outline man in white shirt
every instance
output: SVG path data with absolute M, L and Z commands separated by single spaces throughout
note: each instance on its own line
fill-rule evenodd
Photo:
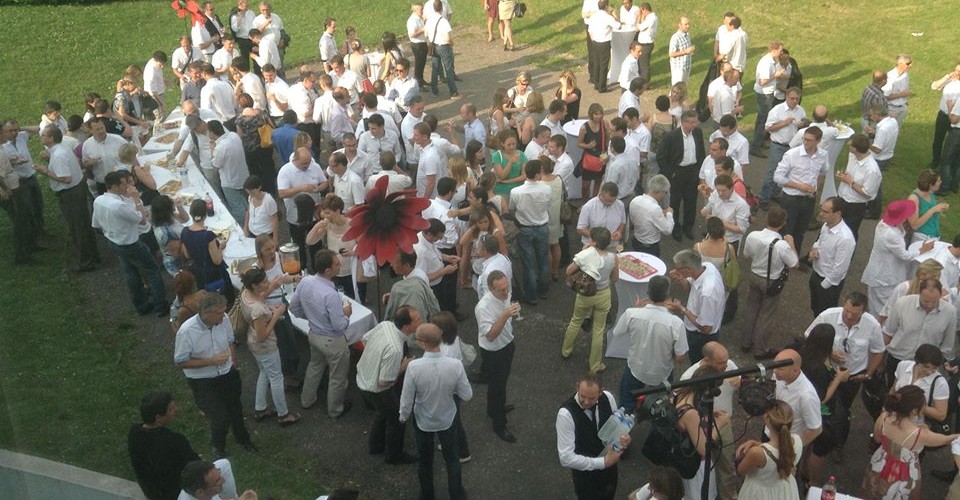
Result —
M 155 312 L 160 318 L 169 314 L 169 308 L 165 296 L 165 290 L 159 267 L 148 247 L 139 240 L 138 224 L 147 222 L 147 212 L 135 187 L 127 182 L 121 173 L 116 171 L 106 174 L 104 180 L 106 191 L 94 200 L 91 224 L 93 228 L 100 229 L 107 240 L 108 245 L 120 261 L 130 298 L 138 314 L 143 315 Z M 133 203 L 128 203 L 124 196 L 131 196 Z
M 259 29 L 264 36 L 272 36 L 274 40 L 278 42 L 281 60 L 283 59 L 285 47 L 280 47 L 280 42 L 284 28 L 284 24 L 280 16 L 272 12 L 272 5 L 268 2 L 260 2 L 259 9 L 260 14 L 255 17 L 253 21 L 253 28 Z
M 211 36 L 209 32 L 206 28 L 203 21 L 194 21 L 191 31 L 191 38 L 193 47 L 201 53 L 203 61 L 208 63 L 212 61 L 212 57 L 216 50 L 216 43 L 218 43 L 220 38 L 219 35 Z
M 780 194 L 780 188 L 774 180 L 774 174 L 783 156 L 790 148 L 789 143 L 799 128 L 806 127 L 808 123 L 804 109 L 799 104 L 801 92 L 798 88 L 787 89 L 785 102 L 779 104 L 773 107 L 767 116 L 765 130 L 770 133 L 771 142 L 768 152 L 768 167 L 761 190 L 758 196 L 762 209 L 767 206 L 770 199 Z
M 425 24 L 425 34 L 433 45 L 435 53 L 431 59 L 432 67 L 430 88 L 435 97 L 438 93 L 438 83 L 441 73 L 445 76 L 447 86 L 450 93 L 450 98 L 457 98 L 461 97 L 456 84 L 456 77 L 454 65 L 454 57 L 452 35 L 452 28 L 449 20 L 441 15 L 443 7 L 441 3 L 434 3 L 431 10 L 428 6 L 424 8 L 425 11 L 434 10 L 436 15 L 432 17 L 428 14 Z
M 400 395 L 396 388 L 397 383 L 413 358 L 404 355 L 407 339 L 415 333 L 422 320 L 417 310 L 410 306 L 401 306 L 396 312 L 392 320 L 383 321 L 364 335 L 363 339 L 365 348 L 357 365 L 356 383 L 363 397 L 375 410 L 376 414 L 369 432 L 368 446 L 370 455 L 385 453 L 385 463 L 398 465 L 416 462 L 416 457 L 404 452 L 403 448 L 405 429 L 397 417 L 400 406 Z
M 874 135 L 870 150 L 882 174 L 887 171 L 892 161 L 900 129 L 900 123 L 893 114 L 895 108 L 885 108 L 881 106 L 876 106 L 871 108 L 869 112 L 872 121 L 876 123 L 875 127 L 865 129 L 865 133 Z M 868 209 L 872 214 L 879 215 L 883 206 L 882 184 L 877 191 L 877 195 Z M 954 176 L 949 184 L 955 186 L 957 181 Z M 948 185 L 945 179 L 942 184 Z
M 394 113 L 380 108 L 378 96 L 373 93 L 364 93 L 362 96 L 362 107 L 359 120 L 357 120 L 356 133 L 359 138 L 363 132 L 369 130 L 368 119 L 377 114 L 382 117 L 383 125 L 386 129 L 395 133 L 399 139 L 400 134 L 400 130 L 398 126 L 398 120 L 395 119 Z
M 213 65 L 205 62 L 202 72 L 203 77 L 206 82 L 200 92 L 200 109 L 204 109 L 212 111 L 216 114 L 218 120 L 224 123 L 234 120 L 237 115 L 237 107 L 234 97 L 234 90 L 230 83 L 219 78 Z
M 634 41 L 630 43 L 627 56 L 624 59 L 618 71 L 618 84 L 624 92 L 630 91 L 630 85 L 634 78 L 639 77 L 639 67 L 638 62 L 640 54 L 642 50 L 641 46 L 638 42 Z
M 558 176 L 563 180 L 564 188 L 570 192 L 570 187 L 573 181 L 575 168 L 573 160 L 566 152 L 566 139 L 565 135 L 553 135 L 548 142 L 546 149 L 549 157 L 554 163 L 554 174 Z
M 523 287 L 525 303 L 532 305 L 538 305 L 538 299 L 547 299 L 549 288 L 549 275 L 548 216 L 552 195 L 550 187 L 539 181 L 542 168 L 540 159 L 528 160 L 524 168 L 526 179 L 523 184 L 513 189 L 509 201 L 509 207 L 515 218 L 519 231 L 517 242 L 524 271 Z
M 164 117 L 166 113 L 165 97 L 166 83 L 163 77 L 163 69 L 167 62 L 167 56 L 165 52 L 161 51 L 156 51 L 151 59 L 145 64 L 143 72 L 143 92 L 151 97 L 156 101 L 158 108 L 155 112 L 156 117 Z
M 639 71 L 638 75 L 642 78 L 649 82 L 650 80 L 650 59 L 655 43 L 658 27 L 658 17 L 653 11 L 649 3 L 645 2 L 640 4 L 641 16 L 640 23 L 637 27 L 638 33 L 637 40 L 641 45 L 641 53 L 638 61 Z
M 931 84 L 931 90 L 941 91 L 941 96 L 936 117 L 932 148 L 934 152 L 929 166 L 933 168 L 939 168 L 942 161 L 944 140 L 951 127 L 949 115 L 954 104 L 960 97 L 960 64 L 956 64 L 953 70 Z
M 336 30 L 336 20 L 328 16 L 324 21 L 324 30 L 320 37 L 318 46 L 323 72 L 328 73 L 332 71 L 332 59 L 339 54 L 336 42 L 334 38 L 334 34 Z
M 405 58 L 401 58 L 396 61 L 395 66 L 396 76 L 390 83 L 385 96 L 389 100 L 393 101 L 400 110 L 409 112 L 413 104 L 414 97 L 420 95 L 420 86 L 416 78 L 410 75 L 410 62 Z
M 724 115 L 737 115 L 743 112 L 743 107 L 740 103 L 742 92 L 742 86 L 740 83 L 740 73 L 734 69 L 726 69 L 719 78 L 713 81 L 709 86 L 707 95 L 708 99 L 708 105 L 711 111 L 711 117 L 713 121 L 712 127 L 718 127 L 720 121 Z
M 813 214 L 814 199 L 827 169 L 827 153 L 818 147 L 823 134 L 818 127 L 810 127 L 804 132 L 803 145 L 789 150 L 776 168 L 773 180 L 784 189 L 780 204 L 787 213 L 787 221 L 783 231 L 793 236 L 797 249 L 802 249 L 802 242 Z
M 343 58 L 336 54 L 329 62 L 331 69 L 328 73 L 332 80 L 334 87 L 341 87 L 347 89 L 350 95 L 350 105 L 355 106 L 359 101 L 360 94 L 363 90 L 360 77 L 354 72 L 346 67 Z
M 731 115 L 723 115 L 719 121 L 719 128 L 709 136 L 708 140 L 711 142 L 718 138 L 722 138 L 726 140 L 728 144 L 726 155 L 734 159 L 740 166 L 743 172 L 748 169 L 750 161 L 750 146 L 745 136 L 737 130 L 737 119 Z
M 462 431 L 456 400 L 467 401 L 472 398 L 473 392 L 461 362 L 440 353 L 441 331 L 436 325 L 427 323 L 419 326 L 415 333 L 417 342 L 425 351 L 424 356 L 409 363 L 403 385 L 399 415 L 401 424 L 408 420 L 412 411 L 416 415 L 415 423 L 416 439 L 419 457 L 418 466 L 421 494 L 425 498 L 434 498 L 433 476 L 434 435 L 438 436 L 446 467 L 449 499 L 466 499 L 461 477 L 460 448 L 456 433 Z
M 782 54 L 783 44 L 777 40 L 768 44 L 768 52 L 758 61 L 756 69 L 756 78 L 754 87 L 757 103 L 757 115 L 754 127 L 754 137 L 750 147 L 750 154 L 763 158 L 768 154 L 762 150 L 766 134 L 766 124 L 768 120 L 768 115 L 775 103 L 774 93 L 777 83 L 777 79 L 783 75 L 783 71 L 777 68 L 777 62 Z
M 71 247 L 76 258 L 76 263 L 67 269 L 83 272 L 93 271 L 99 258 L 95 236 L 91 224 L 91 216 L 88 205 L 85 180 L 78 160 L 72 149 L 63 143 L 63 133 L 55 126 L 48 126 L 41 131 L 40 142 L 47 148 L 48 160 L 46 167 L 35 165 L 35 169 L 49 178 L 50 188 L 57 196 L 61 214 L 68 228 L 71 240 Z
M 408 189 L 412 185 L 412 181 L 409 176 L 397 170 L 397 163 L 395 154 L 390 151 L 384 151 L 379 154 L 379 165 L 381 169 L 378 173 L 373 174 L 368 180 L 365 186 L 367 192 L 373 189 L 376 184 L 381 177 L 388 177 L 386 193 L 388 195 L 398 191 Z
M 566 102 L 561 99 L 554 99 L 548 106 L 547 114 L 539 124 L 549 128 L 551 137 L 558 135 L 565 135 L 562 126 L 562 121 L 565 116 L 567 111 Z
M 909 75 L 908 73 L 912 66 L 912 60 L 910 56 L 906 54 L 898 54 L 896 60 L 896 66 L 887 72 L 887 80 L 882 89 L 887 99 L 890 116 L 894 117 L 897 122 L 898 126 L 902 126 L 903 122 L 908 110 L 907 100 L 913 95 L 909 88 Z
M 307 246 L 305 242 L 306 234 L 312 226 L 312 214 L 305 214 L 301 217 L 294 199 L 297 195 L 304 194 L 310 196 L 316 204 L 320 199 L 320 193 L 327 190 L 328 182 L 321 167 L 313 160 L 311 151 L 304 146 L 295 151 L 293 160 L 282 166 L 278 172 L 277 179 L 278 194 L 285 206 L 286 217 L 292 239 L 300 248 L 301 262 L 307 262 Z
M 212 154 L 211 165 L 219 174 L 220 182 L 224 195 L 224 202 L 233 217 L 239 224 L 243 223 L 248 201 L 243 185 L 249 174 L 241 138 L 234 132 L 227 131 L 219 121 L 213 120 L 207 124 L 208 136 L 214 144 Z
M 417 171 L 417 195 L 428 199 L 433 197 L 437 179 L 445 174 L 447 166 L 442 160 L 438 146 L 432 142 L 430 127 L 425 123 L 418 123 L 413 128 L 413 144 L 419 148 L 419 161 Z
M 746 62 L 746 52 L 748 41 L 748 36 L 741 28 L 741 19 L 735 15 L 725 15 L 723 24 L 719 27 L 715 37 L 714 46 L 714 57 L 715 61 L 729 63 L 734 68 L 741 72 L 744 70 Z M 726 14 L 733 14 L 729 12 Z
M 607 93 L 607 84 L 610 59 L 611 42 L 614 30 L 620 29 L 622 24 L 613 17 L 608 11 L 608 0 L 598 0 L 598 9 L 586 19 L 589 44 L 588 63 L 590 79 L 598 93 Z
M 254 21 L 258 15 L 249 9 L 249 2 L 246 0 L 238 0 L 237 5 L 237 9 L 231 15 L 229 21 L 230 21 L 231 31 L 236 38 L 238 48 L 241 52 L 241 57 L 248 57 L 251 52 L 252 44 L 249 38 L 249 33 L 250 29 L 254 28 Z
M 428 282 L 441 310 L 455 313 L 457 308 L 456 277 L 459 267 L 459 259 L 455 254 L 451 255 L 440 251 L 439 245 L 444 239 L 447 227 L 443 222 L 436 218 L 428 218 L 427 220 L 430 226 L 418 235 L 419 241 L 413 246 L 417 256 L 417 267 L 427 276 Z M 444 282 L 445 281 L 453 285 L 452 289 Z
M 288 87 L 285 98 L 287 107 L 296 112 L 299 123 L 318 123 L 315 119 L 315 103 L 318 99 L 315 89 L 318 79 L 315 73 L 308 71 L 300 75 L 300 81 Z
M 414 76 L 420 87 L 425 87 L 427 83 L 424 78 L 423 73 L 425 68 L 427 56 L 427 46 L 428 40 L 425 33 L 425 25 L 423 17 L 424 5 L 414 2 L 411 6 L 411 13 L 406 22 L 407 33 L 414 56 L 415 64 L 415 69 Z
M 794 349 L 785 349 L 776 355 L 775 361 L 791 360 L 792 364 L 787 366 L 774 369 L 774 376 L 776 381 L 775 398 L 787 403 L 793 411 L 793 422 L 791 428 L 791 432 L 799 435 L 804 447 L 808 446 L 814 439 L 822 433 L 821 401 L 813 385 L 801 370 L 801 357 Z
M 718 174 L 717 166 L 728 160 L 733 163 L 733 172 L 742 179 L 744 175 L 740 165 L 733 159 L 726 155 L 729 148 L 729 143 L 721 136 L 710 141 L 708 149 L 708 154 L 701 164 L 698 176 L 699 181 L 698 190 L 703 197 L 709 200 L 711 194 L 713 194 L 715 181 Z
M 231 68 L 233 59 L 241 56 L 241 52 L 235 47 L 235 38 L 231 35 L 225 35 L 223 38 L 223 46 L 214 53 L 212 57 L 211 63 L 216 71 L 217 76 L 222 80 L 229 82 Z
M 942 178 L 941 194 L 950 191 L 956 192 L 960 183 L 960 179 L 958 179 L 958 169 L 960 169 L 960 97 L 954 101 L 954 102 L 947 115 L 949 124 L 949 130 L 943 148 L 942 157 L 942 161 L 939 167 Z
M 719 427 L 719 436 L 724 448 L 715 455 L 717 481 L 718 499 L 736 498 L 738 479 L 735 471 L 734 450 L 729 449 L 727 445 L 735 442 L 731 425 Z M 720 372 L 736 371 L 738 367 L 729 357 L 729 352 L 721 343 L 711 341 L 704 345 L 703 350 L 704 358 L 699 362 L 692 364 L 680 377 L 681 381 L 691 379 L 702 366 L 706 366 Z M 734 411 L 733 400 L 741 384 L 740 376 L 724 379 L 719 388 L 720 392 L 714 399 L 714 410 L 733 415 Z
M 361 133 L 357 146 L 358 150 L 368 156 L 369 160 L 372 164 L 372 172 L 377 173 L 383 168 L 379 160 L 382 153 L 387 152 L 392 153 L 395 161 L 403 161 L 403 151 L 398 133 L 393 130 L 386 128 L 384 124 L 394 122 L 385 120 L 383 115 L 378 112 L 366 119 L 367 130 Z
M 258 76 L 250 71 L 250 62 L 241 58 L 235 58 L 233 62 L 233 67 L 240 76 L 239 81 L 234 91 L 235 97 L 237 97 L 242 93 L 247 93 L 253 99 L 254 109 L 261 110 L 267 110 L 266 92 L 262 82 Z
M 495 271 L 499 271 L 503 273 L 509 282 L 512 282 L 513 276 L 513 268 L 512 263 L 508 256 L 503 253 L 497 238 L 493 237 L 489 238 L 484 238 L 481 244 L 481 256 L 484 260 L 481 269 L 480 274 L 475 276 L 473 286 L 478 295 L 478 299 L 483 297 L 488 291 L 488 278 L 491 273 Z
M 634 191 L 639 180 L 640 176 L 640 166 L 636 159 L 630 155 L 625 153 L 626 143 L 623 137 L 613 137 L 610 142 L 610 148 L 613 154 L 608 161 L 604 179 L 605 182 L 612 182 L 618 186 L 618 196 L 620 200 L 625 206 L 629 205 L 634 195 Z
M 477 110 L 475 105 L 471 103 L 464 103 L 459 110 L 459 116 L 463 122 L 464 134 L 464 144 L 468 144 L 471 140 L 475 140 L 485 145 L 487 137 L 487 132 L 482 122 L 477 116 Z
M 188 67 L 193 61 L 202 61 L 203 55 L 199 50 L 192 46 L 191 41 L 189 36 L 181 36 L 179 40 L 179 47 L 172 52 L 171 59 L 171 70 L 179 82 L 182 90 L 185 84 L 189 81 L 189 76 L 187 70 Z
M 812 271 L 809 282 L 811 306 L 812 311 L 816 316 L 828 308 L 835 307 L 838 303 L 856 246 L 855 236 L 850 227 L 844 223 L 847 204 L 841 197 L 832 197 L 820 204 L 820 216 L 823 221 L 818 240 L 814 243 L 808 255 L 809 259 L 812 263 Z
M 524 151 L 524 154 L 527 159 L 536 159 L 547 154 L 546 147 L 551 135 L 550 130 L 547 126 L 539 125 L 535 127 L 535 128 L 530 141 Z
M 635 155 L 635 159 L 639 164 L 641 172 L 641 179 L 649 174 L 648 166 L 647 162 L 649 155 L 652 138 L 650 131 L 642 122 L 639 108 L 629 108 L 624 111 L 622 116 L 626 123 L 626 134 L 624 138 L 626 141 L 626 150 L 631 152 Z
M 688 348 L 686 334 L 682 320 L 670 312 L 666 303 L 673 301 L 670 297 L 670 279 L 663 276 L 655 276 L 650 279 L 648 287 L 648 298 L 636 300 L 635 307 L 628 308 L 619 318 L 610 333 L 611 337 L 630 336 L 630 346 L 627 360 L 620 384 L 620 398 L 622 406 L 628 414 L 635 412 L 635 397 L 632 391 L 668 382 L 672 379 L 675 366 L 685 363 Z
M 708 198 L 707 202 L 701 212 L 704 217 L 717 217 L 722 221 L 725 232 L 725 240 L 736 249 L 740 248 L 740 243 L 750 224 L 750 208 L 744 199 L 733 190 L 733 180 L 728 174 L 720 174 L 715 181 L 715 190 Z
M 709 262 L 703 262 L 699 254 L 691 250 L 682 250 L 673 256 L 674 268 L 667 273 L 676 282 L 680 284 L 684 292 L 688 292 L 687 304 L 685 306 L 676 301 L 665 303 L 670 312 L 680 313 L 686 330 L 689 358 L 693 364 L 703 359 L 702 347 L 709 341 L 719 341 L 719 334 L 725 303 L 725 289 L 722 276 L 717 268 Z
M 607 228 L 611 234 L 611 242 L 607 249 L 612 250 L 622 241 L 626 220 L 626 214 L 623 202 L 619 200 L 619 189 L 615 183 L 605 181 L 602 185 L 597 197 L 591 199 L 582 206 L 577 224 L 577 232 L 581 237 L 582 244 L 586 244 L 590 239 L 590 228 L 601 226 Z
M 342 87 L 337 87 L 332 94 L 334 104 L 331 109 L 328 125 L 323 126 L 329 133 L 331 139 L 335 145 L 340 145 L 344 139 L 346 134 L 353 134 L 354 126 L 349 116 L 349 109 L 350 95 L 348 90 Z
M 265 90 L 265 94 L 268 104 L 268 114 L 278 126 L 280 125 L 284 112 L 290 108 L 288 96 L 289 86 L 283 79 L 278 77 L 277 70 L 274 66 L 267 64 L 260 68 L 264 79 Z M 312 106 L 312 100 L 310 100 L 308 105 Z M 298 112 L 298 122 L 300 116 Z M 305 116 L 309 116 L 308 112 Z
M 332 184 L 335 194 L 343 200 L 344 204 L 344 212 L 348 211 L 356 205 L 364 202 L 365 196 L 365 189 L 362 179 L 354 172 L 348 168 L 348 161 L 345 155 L 341 152 L 335 152 L 330 155 L 328 162 L 328 172 L 332 173 Z
M 598 436 L 599 431 L 617 408 L 616 401 L 611 393 L 603 389 L 599 377 L 594 374 L 587 373 L 578 377 L 575 395 L 571 397 L 561 406 L 556 417 L 557 449 L 561 465 L 571 470 L 575 493 L 579 499 L 602 499 L 613 498 L 616 494 L 618 479 L 618 463 L 630 442 L 629 433 L 620 436 L 615 446 L 608 446 Z
M 664 209 L 661 204 L 669 192 L 670 187 L 669 180 L 661 174 L 656 174 L 648 183 L 646 191 L 632 200 L 629 207 L 629 216 L 633 229 L 632 247 L 634 251 L 646 253 L 660 257 L 660 242 L 663 235 L 670 234 L 674 227 L 673 210 L 668 206 Z
M 839 184 L 837 191 L 838 195 L 846 203 L 843 212 L 843 220 L 851 231 L 855 241 L 857 241 L 860 226 L 866 214 L 868 203 L 876 198 L 882 179 L 882 174 L 874 157 L 870 153 L 870 140 L 865 134 L 853 134 L 849 141 L 849 154 L 845 171 L 835 175 Z
M 95 118 L 90 123 L 90 129 L 91 137 L 84 142 L 82 147 L 81 164 L 84 169 L 92 173 L 94 179 L 97 183 L 98 191 L 102 193 L 106 191 L 105 178 L 107 174 L 116 170 L 119 163 L 118 153 L 120 147 L 128 142 L 114 134 L 107 134 L 105 124 L 106 118 Z
M 335 151 L 337 153 L 342 153 L 346 156 L 348 168 L 359 176 L 361 180 L 364 184 L 374 172 L 375 159 L 358 149 L 358 141 L 352 132 L 344 135 L 341 143 L 343 147 Z
M 622 117 L 627 109 L 634 108 L 641 111 L 640 97 L 645 89 L 647 82 L 637 77 L 629 81 L 628 86 L 624 90 L 618 102 L 617 112 L 618 116 Z
M 417 95 L 412 98 L 408 113 L 403 118 L 400 124 L 401 138 L 404 145 L 407 168 L 412 171 L 416 170 L 420 156 L 419 148 L 414 141 L 415 126 L 423 121 L 425 104 L 421 95 Z
M 520 314 L 520 303 L 510 303 L 510 283 L 502 271 L 492 271 L 487 278 L 488 292 L 480 299 L 475 308 L 475 315 L 478 325 L 478 342 L 483 364 L 488 377 L 487 413 L 493 421 L 494 432 L 503 440 L 509 443 L 516 443 L 516 438 L 507 427 L 506 415 L 509 410 L 506 401 L 506 388 L 515 348 L 512 320 Z
M 195 460 L 186 464 L 180 477 L 181 487 L 177 500 L 219 500 L 223 498 L 236 498 L 236 500 L 254 500 L 258 497 L 254 490 L 247 490 L 238 495 L 236 488 L 236 482 L 230 462 L 224 457 L 211 463 L 203 460 Z
M 261 67 L 267 64 L 271 64 L 277 69 L 282 71 L 282 60 L 280 56 L 280 51 L 277 45 L 277 39 L 272 36 L 268 36 L 256 29 L 251 29 L 249 33 L 250 40 L 258 49 L 257 54 L 251 54 L 256 63 Z
M 799 261 L 793 237 L 789 234 L 781 238 L 780 233 L 786 222 L 787 215 L 784 209 L 774 206 L 767 213 L 766 228 L 760 231 L 751 232 L 744 242 L 742 254 L 750 260 L 750 272 L 743 273 L 748 281 L 748 297 L 747 326 L 742 337 L 742 346 L 745 351 L 752 351 L 756 359 L 768 359 L 776 355 L 776 351 L 768 346 L 774 314 L 781 298 L 780 294 L 771 295 L 767 292 L 771 285 L 786 271 L 797 266 Z

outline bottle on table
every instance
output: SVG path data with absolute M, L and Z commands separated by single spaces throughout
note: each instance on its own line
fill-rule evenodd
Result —
M 207 211 L 207 216 L 210 217 L 215 214 L 214 204 L 212 199 L 208 192 L 205 195 L 204 202 L 205 200 Z
M 835 500 L 837 490 L 836 485 L 836 481 L 834 476 L 829 476 L 827 482 L 823 485 L 821 495 L 821 500 Z

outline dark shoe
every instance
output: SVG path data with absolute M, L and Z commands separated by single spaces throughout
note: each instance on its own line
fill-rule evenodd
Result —
M 470 462 L 472 460 L 472 456 L 470 455 L 465 455 L 467 456 L 460 457 L 459 460 L 460 463 L 463 464 Z
M 245 450 L 251 453 L 255 453 L 259 452 L 259 448 L 251 442 L 247 441 L 249 442 L 241 443 L 240 442 L 240 446 Z
M 169 305 L 166 304 L 162 306 L 155 308 L 155 313 L 157 317 L 165 317 L 170 315 L 170 310 Z
M 506 414 L 511 412 L 515 409 L 515 405 L 513 404 L 506 404 L 504 407 L 504 413 Z
M 276 410 L 268 409 L 267 410 L 255 411 L 254 416 L 254 422 L 261 422 L 264 420 L 277 416 Z
M 672 236 L 675 240 L 679 242 L 682 241 L 681 231 L 679 228 L 675 228 L 672 232 Z
M 286 416 L 278 419 L 278 424 L 282 427 L 287 427 L 296 423 L 301 420 L 301 415 L 297 413 L 288 413 Z
M 693 234 L 692 229 L 685 229 L 683 232 L 684 236 L 689 239 L 694 239 L 694 235 Z
M 347 400 L 344 404 L 342 412 L 331 418 L 338 419 L 342 417 L 352 408 L 352 402 Z
M 214 460 L 218 460 L 221 459 L 229 457 L 223 448 L 213 447 L 211 452 Z
M 945 482 L 952 482 L 958 473 L 958 469 L 954 468 L 953 470 L 949 471 L 935 470 L 931 471 L 932 476 L 936 478 Z
M 468 380 L 472 383 L 475 384 L 484 385 L 488 384 L 488 378 L 480 375 L 470 375 L 472 376 L 468 376 Z
M 752 345 L 748 346 L 741 346 L 741 351 L 748 354 L 752 352 Z
M 515 443 L 518 439 L 507 429 L 505 428 L 494 432 L 504 441 L 511 443 Z
M 400 456 L 388 459 L 385 460 L 385 463 L 391 465 L 405 465 L 415 463 L 418 461 L 418 457 L 404 452 Z
M 525 299 L 521 301 L 524 304 L 532 306 L 536 306 L 538 305 L 538 301 L 534 300 Z

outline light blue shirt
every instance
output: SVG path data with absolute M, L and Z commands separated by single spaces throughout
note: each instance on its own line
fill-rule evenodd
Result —
M 408 419 L 412 410 L 415 416 L 417 427 L 424 432 L 437 432 L 449 429 L 453 422 L 457 410 L 453 395 L 457 396 L 464 401 L 471 400 L 473 392 L 462 364 L 459 360 L 445 356 L 439 352 L 426 352 L 423 357 L 410 362 L 407 368 L 401 395 L 399 418 L 402 423 Z
M 344 335 L 350 321 L 343 312 L 343 302 L 332 282 L 324 277 L 312 275 L 303 278 L 290 299 L 290 311 L 298 317 L 307 319 L 310 327 L 310 333 L 335 337 Z

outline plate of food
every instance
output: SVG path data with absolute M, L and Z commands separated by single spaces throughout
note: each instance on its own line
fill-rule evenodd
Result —
M 170 144 L 176 141 L 178 134 L 174 133 L 163 135 L 159 137 L 154 137 L 154 141 L 159 144 Z
M 619 270 L 625 273 L 634 279 L 639 281 L 647 278 L 657 273 L 657 269 L 653 266 L 636 257 L 629 255 L 619 257 Z
M 148 162 L 159 167 L 167 168 L 171 166 L 170 158 L 166 156 L 161 156 L 163 157 Z
M 179 190 L 181 189 L 182 185 L 181 180 L 173 179 L 168 181 L 158 188 L 157 191 L 163 194 L 170 196 L 176 195 Z

